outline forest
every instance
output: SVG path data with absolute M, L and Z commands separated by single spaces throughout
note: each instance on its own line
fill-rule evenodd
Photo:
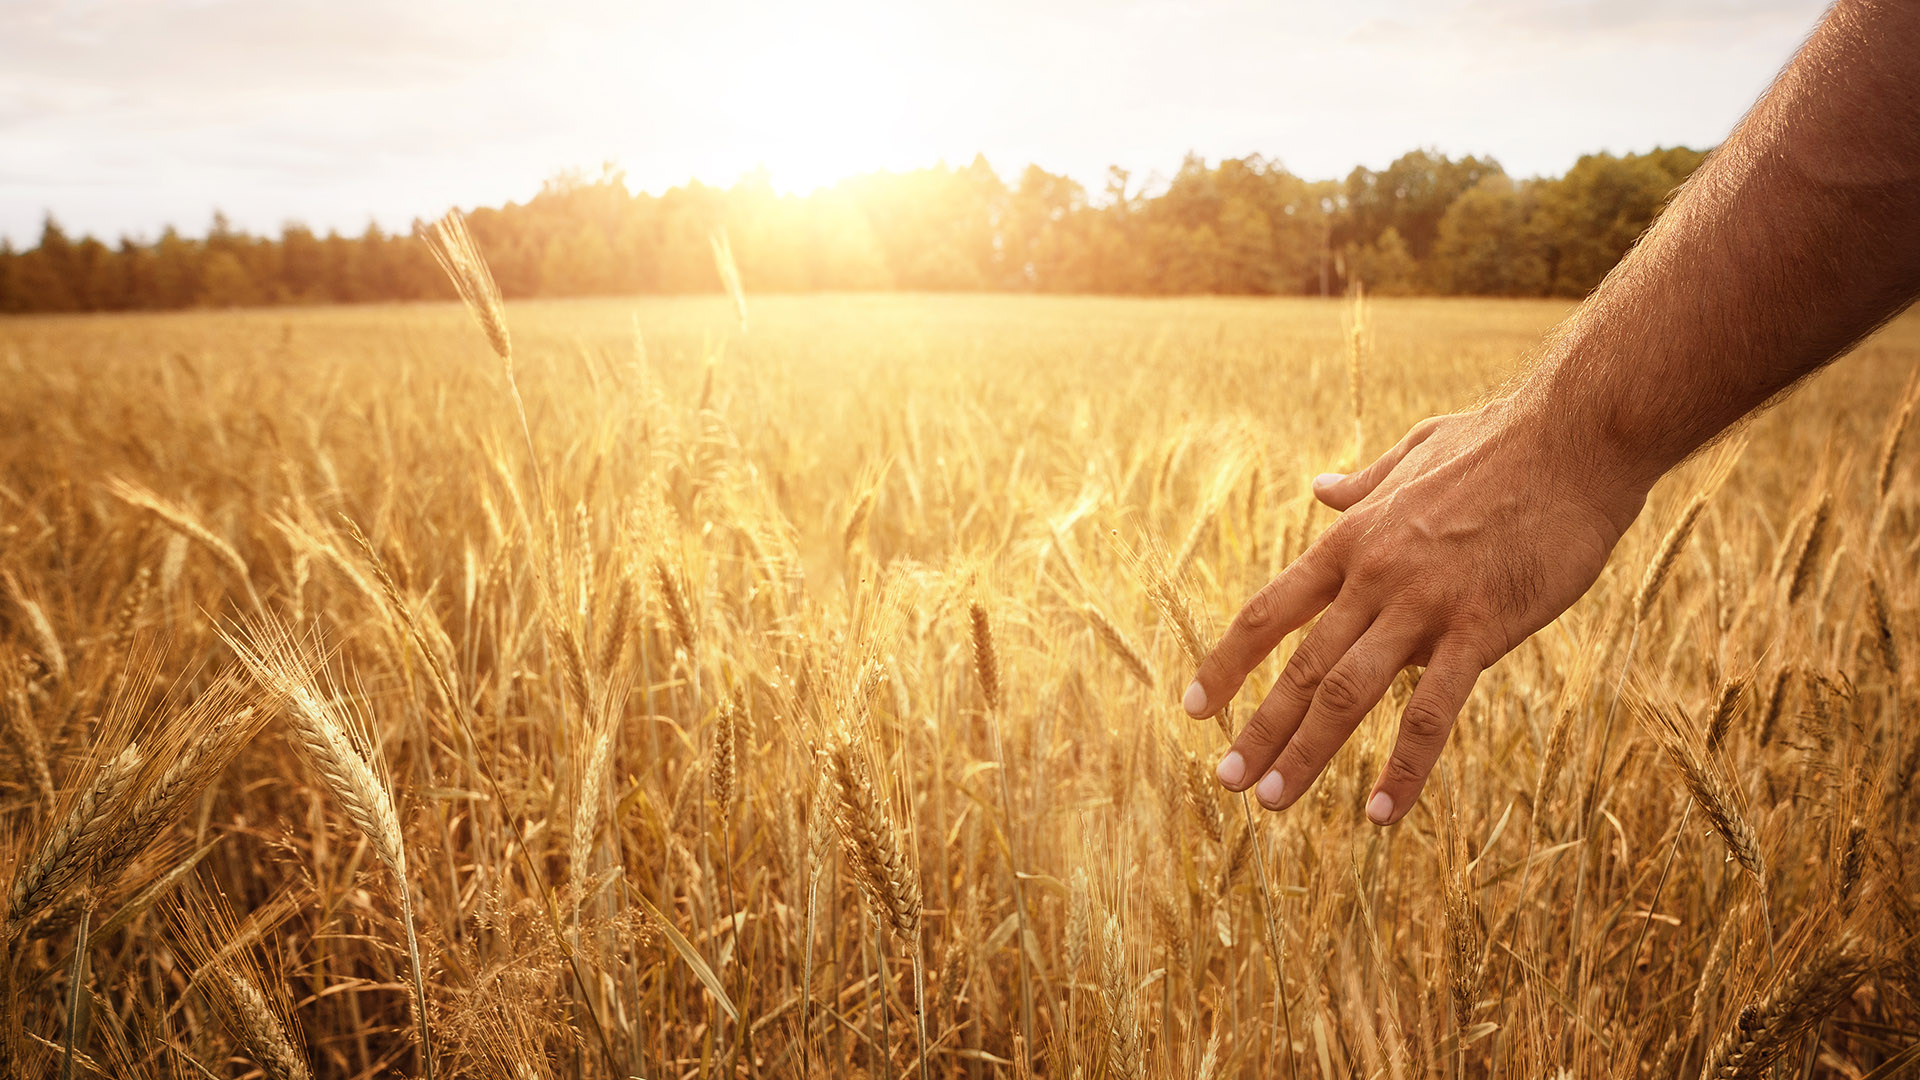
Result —
M 757 292 L 906 290 L 1132 294 L 1331 295 L 1357 282 L 1377 295 L 1581 296 L 1599 282 L 1705 155 L 1678 146 L 1635 155 L 1590 154 L 1556 178 L 1513 178 L 1493 159 L 1413 150 L 1380 171 L 1357 167 L 1343 180 L 1306 180 L 1259 155 L 1208 162 L 1190 155 L 1170 180 L 1152 184 L 1112 167 L 1100 192 L 1030 164 L 1012 184 L 979 155 L 970 164 L 858 175 L 807 195 L 780 194 L 762 172 L 724 188 L 694 181 L 657 195 L 630 191 L 620 169 L 562 173 L 526 202 L 473 210 L 470 225 L 508 298 L 704 292 L 720 288 L 712 246 L 724 237 L 747 289 Z M 203 238 L 168 228 L 157 239 L 70 237 L 50 214 L 31 250 L 0 241 L 0 313 L 71 312 L 449 299 L 455 295 L 424 243 L 371 225 L 357 237 L 287 223 L 278 237 L 250 235 L 217 213 Z

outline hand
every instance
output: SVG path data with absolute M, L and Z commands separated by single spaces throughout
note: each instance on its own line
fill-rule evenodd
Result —
M 1358 473 L 1316 477 L 1313 494 L 1345 515 L 1248 602 L 1198 672 L 1183 701 L 1191 716 L 1211 717 L 1232 700 L 1248 675 L 1287 635 L 1324 610 L 1217 768 L 1220 781 L 1233 792 L 1253 787 L 1262 806 L 1280 811 L 1298 800 L 1405 666 L 1426 667 L 1402 718 L 1397 741 L 1366 805 L 1367 816 L 1379 826 L 1398 822 L 1415 801 L 1480 673 L 1573 604 L 1595 582 L 1610 553 L 1643 504 L 1647 486 L 1597 450 L 1577 448 L 1549 416 L 1531 414 L 1512 398 L 1476 410 L 1422 421 L 1386 454 Z

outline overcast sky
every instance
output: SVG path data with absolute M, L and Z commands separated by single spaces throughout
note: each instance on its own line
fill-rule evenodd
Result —
M 30 244 L 49 210 L 72 232 L 153 237 L 168 222 L 201 234 L 217 206 L 249 230 L 275 230 L 288 220 L 358 232 L 371 218 L 390 228 L 447 208 L 528 198 L 555 171 L 617 161 L 634 187 L 657 191 L 694 177 L 725 184 L 764 164 L 779 189 L 805 191 L 852 172 L 969 160 L 977 150 L 1009 177 L 1029 160 L 1097 187 L 1108 164 L 1166 176 L 1189 150 L 1213 159 L 1259 152 L 1308 177 L 1342 177 L 1355 163 L 1379 167 L 1413 146 L 1496 156 L 1514 175 L 1559 174 L 1583 152 L 1717 143 L 1810 30 L 1825 4 L 1812 0 L 1430 0 L 1239 2 L 1228 0 L 759 0 L 544 0 L 0 0 L 0 234 Z

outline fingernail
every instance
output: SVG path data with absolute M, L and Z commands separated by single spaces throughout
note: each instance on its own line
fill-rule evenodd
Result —
M 1319 474 L 1313 479 L 1312 486 L 1317 489 L 1322 489 L 1337 483 L 1345 478 L 1344 474 L 1330 473 Z
M 1256 797 L 1262 804 L 1270 809 L 1278 809 L 1284 790 L 1284 782 L 1281 774 L 1274 770 L 1262 778 L 1255 791 Z
M 1190 716 L 1199 717 L 1205 712 L 1207 705 L 1207 696 L 1204 688 L 1198 680 L 1192 682 L 1185 692 L 1183 699 L 1183 706 Z
M 1229 751 L 1217 765 L 1216 774 L 1221 783 L 1229 789 L 1238 790 L 1242 787 L 1245 773 L 1245 762 L 1239 751 Z
M 1382 791 L 1374 794 L 1367 803 L 1366 812 L 1369 819 L 1377 825 L 1385 825 L 1389 823 L 1393 814 L 1394 806 L 1392 798 Z

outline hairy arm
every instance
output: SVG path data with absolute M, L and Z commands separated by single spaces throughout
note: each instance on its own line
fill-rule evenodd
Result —
M 1405 665 L 1426 667 L 1365 811 L 1378 825 L 1396 823 L 1415 802 L 1478 675 L 1586 593 L 1658 478 L 1731 425 L 1842 353 L 1920 295 L 1920 1 L 1840 0 L 1763 98 L 1602 285 L 1547 341 L 1540 360 L 1506 393 L 1476 410 L 1423 421 L 1385 455 L 1357 473 L 1315 479 L 1315 495 L 1344 515 L 1311 548 L 1250 600 L 1198 672 L 1184 703 L 1195 717 L 1217 714 L 1285 636 L 1320 615 L 1218 767 L 1222 783 L 1279 811 L 1300 797 Z

